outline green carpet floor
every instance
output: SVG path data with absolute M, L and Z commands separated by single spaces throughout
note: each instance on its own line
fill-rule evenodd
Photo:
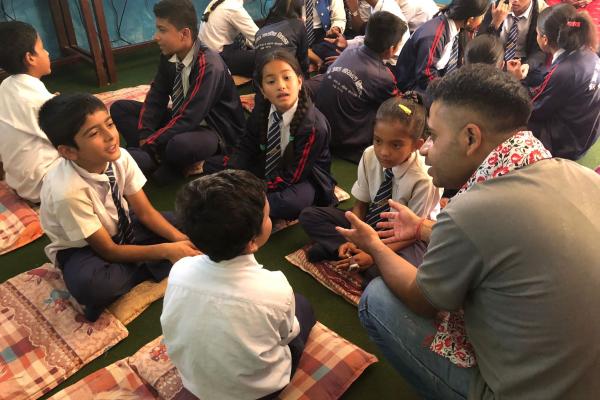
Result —
M 257 254 L 258 260 L 268 268 L 282 270 L 294 289 L 308 298 L 314 306 L 317 317 L 320 321 L 344 337 L 379 357 L 380 362 L 368 368 L 365 372 L 346 392 L 343 399 L 417 399 L 416 394 L 382 357 L 374 344 L 370 342 L 357 317 L 357 309 L 319 284 L 311 277 L 288 263 L 283 257 L 304 245 L 309 240 L 298 225 L 273 235 L 269 241 Z M 62 67 L 44 81 L 50 91 L 59 92 L 89 91 L 94 93 L 147 83 L 153 78 L 158 59 L 156 48 L 148 48 L 127 55 L 117 56 L 119 82 L 107 88 L 97 88 L 93 68 L 85 63 Z M 129 356 L 161 333 L 159 318 L 163 303 L 159 300 L 129 325 L 129 337 L 89 364 L 43 398 L 72 384 L 87 375 L 122 358 Z M 48 261 L 42 250 L 49 240 L 44 237 L 29 245 L 0 257 L 0 282 Z M 158 210 L 172 210 L 176 191 L 185 181 L 181 180 L 167 187 L 158 188 L 151 183 L 146 184 L 146 192 Z M 341 187 L 349 191 L 356 177 L 356 166 L 340 160 L 334 160 L 333 172 Z M 597 144 L 581 162 L 588 167 L 594 167 L 600 164 L 600 144 Z M 248 93 L 248 87 L 240 89 L 240 93 Z M 347 208 L 351 205 L 349 201 L 342 205 Z

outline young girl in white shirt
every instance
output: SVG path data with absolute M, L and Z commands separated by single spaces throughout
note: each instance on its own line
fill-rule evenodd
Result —
M 254 55 L 253 45 L 258 28 L 249 14 L 243 6 L 244 0 L 213 0 L 208 5 L 203 15 L 198 37 L 203 42 L 210 48 L 220 53 L 233 75 L 239 75 L 251 77 L 254 70 Z

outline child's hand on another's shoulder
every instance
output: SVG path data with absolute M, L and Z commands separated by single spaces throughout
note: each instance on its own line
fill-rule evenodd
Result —
M 174 263 L 181 259 L 181 258 L 199 255 L 202 254 L 194 245 L 193 243 L 188 240 L 169 243 L 164 243 L 163 246 L 165 246 L 165 258 Z

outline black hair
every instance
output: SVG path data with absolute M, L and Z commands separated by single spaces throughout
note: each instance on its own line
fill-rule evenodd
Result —
M 166 20 L 180 30 L 187 28 L 190 29 L 192 36 L 192 41 L 195 41 L 198 34 L 198 21 L 196 11 L 193 3 L 189 0 L 161 0 L 154 5 L 153 10 L 155 16 Z
M 476 37 L 467 44 L 465 51 L 465 64 L 474 64 L 479 63 L 491 65 L 498 67 L 502 67 L 505 51 L 501 40 L 496 35 L 484 34 Z
M 538 17 L 537 27 L 541 34 L 547 37 L 550 45 L 569 52 L 579 49 L 586 46 L 595 52 L 597 49 L 597 34 L 596 27 L 587 11 L 578 12 L 574 6 L 565 3 L 561 3 L 543 10 Z
M 509 74 L 502 71 L 494 66 L 482 64 L 464 66 L 441 79 L 432 82 L 427 90 L 427 95 L 432 103 L 438 101 L 445 105 L 465 108 L 481 116 L 484 129 L 491 133 L 505 133 L 526 127 L 533 106 L 527 91 L 521 83 Z
M 28 67 L 24 60 L 27 53 L 36 54 L 34 47 L 37 41 L 38 35 L 34 27 L 29 24 L 19 21 L 10 21 L 6 22 L 0 22 L 0 67 L 10 74 L 28 73 Z
M 408 28 L 407 24 L 397 16 L 387 11 L 380 11 L 371 15 L 367 22 L 364 41 L 364 45 L 376 53 L 380 54 L 392 47 L 397 46 Z
M 102 101 L 93 95 L 86 93 L 75 93 L 73 94 L 61 94 L 52 98 L 43 104 L 39 111 L 38 121 L 40 127 L 46 134 L 51 143 L 58 148 L 59 145 L 65 145 L 77 148 L 74 137 L 85 123 L 88 116 L 100 110 L 107 111 L 106 107 Z
M 244 250 L 250 241 L 261 233 L 266 199 L 265 190 L 265 184 L 251 173 L 243 170 L 226 170 L 211 175 L 207 175 L 190 182 L 183 187 L 177 195 L 175 205 L 176 218 L 194 245 L 212 260 L 218 262 L 231 259 L 243 254 Z
M 273 5 L 269 11 L 267 16 L 265 20 L 265 25 L 275 23 L 285 19 L 300 19 L 302 16 L 302 9 L 304 5 L 304 0 L 276 0 Z
M 490 5 L 489 0 L 453 0 L 450 4 L 440 11 L 449 19 L 460 21 L 466 21 L 466 20 L 484 15 Z
M 391 98 L 382 103 L 376 114 L 375 122 L 395 122 L 404 125 L 411 136 L 413 140 L 417 140 L 423 138 L 426 130 L 427 112 L 421 95 L 416 92 L 409 91 L 400 96 Z
M 259 87 L 262 87 L 263 79 L 263 71 L 266 65 L 273 61 L 278 60 L 282 61 L 290 65 L 296 76 L 303 77 L 302 70 L 300 65 L 295 55 L 284 49 L 280 48 L 272 51 L 265 56 L 257 67 L 256 79 Z M 298 104 L 290 125 L 290 135 L 295 136 L 301 123 L 303 120 L 309 107 L 312 103 L 304 85 L 302 85 L 298 97 Z M 261 136 L 261 143 L 266 144 L 268 125 L 268 120 L 271 104 L 265 97 L 263 104 L 262 113 L 259 120 Z M 283 156 L 283 162 L 289 162 L 293 157 L 293 146 L 288 146 Z
M 205 9 L 205 12 L 203 13 L 202 20 L 204 22 L 208 22 L 209 17 L 212 12 L 221 4 L 226 0 L 217 0 L 213 2 L 213 3 L 210 7 L 210 8 Z

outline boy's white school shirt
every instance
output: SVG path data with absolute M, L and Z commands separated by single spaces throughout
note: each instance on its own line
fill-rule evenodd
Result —
M 18 74 L 7 77 L 0 85 L 0 160 L 6 173 L 6 183 L 16 191 L 19 196 L 33 202 L 38 202 L 43 179 L 48 171 L 57 163 L 60 157 L 58 153 L 38 124 L 38 113 L 41 106 L 52 97 L 41 80 L 26 74 Z
M 429 218 L 435 220 L 440 210 L 439 206 L 442 190 L 433 185 L 431 176 L 427 173 L 427 167 L 424 162 L 424 158 L 416 152 L 413 152 L 406 162 L 391 168 L 394 175 L 392 189 L 392 199 L 410 208 L 414 213 L 423 218 Z M 384 169 L 377 159 L 373 146 L 369 146 L 364 152 L 358 166 L 357 179 L 352 188 L 352 195 L 358 200 L 370 204 L 376 196 L 380 186 L 384 179 Z
M 91 173 L 69 160 L 61 158 L 60 162 L 48 174 L 43 184 L 41 194 L 40 220 L 44 230 L 51 242 L 45 249 L 46 255 L 55 264 L 57 251 L 69 248 L 80 248 L 88 245 L 85 240 L 103 226 L 112 237 L 118 233 L 118 214 L 113 200 L 108 177 L 104 174 Z M 113 164 L 113 169 L 124 209 L 128 212 L 128 203 L 122 196 L 136 194 L 146 184 L 146 178 L 132 157 L 125 149 L 121 148 L 121 155 Z
M 256 399 L 279 390 L 289 383 L 291 370 L 291 355 L 288 343 L 299 334 L 300 327 L 295 315 L 294 292 L 282 272 L 265 270 L 252 255 L 242 255 L 226 261 L 214 262 L 206 255 L 183 258 L 175 264 L 170 273 L 160 320 L 169 356 L 181 375 L 184 387 L 203 400 L 233 400 Z
M 198 37 L 207 46 L 211 49 L 220 53 L 225 45 L 232 44 L 240 32 L 246 38 L 246 44 L 252 47 L 254 44 L 255 36 L 258 28 L 249 14 L 244 7 L 243 0 L 226 0 L 210 13 L 208 22 L 201 22 Z M 207 5 L 206 10 L 210 8 L 214 2 L 219 0 L 213 0 Z

